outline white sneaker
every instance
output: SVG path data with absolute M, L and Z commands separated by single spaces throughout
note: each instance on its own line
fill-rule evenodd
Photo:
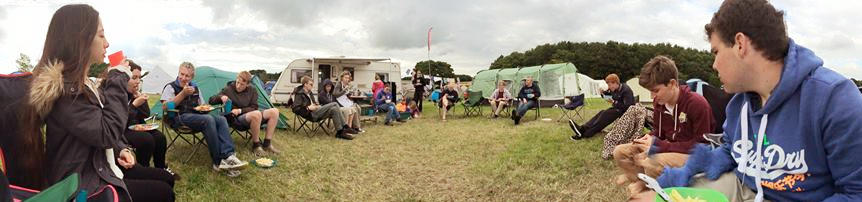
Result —
M 249 163 L 240 160 L 234 155 L 232 155 L 227 158 L 222 160 L 218 166 L 218 169 L 223 170 L 237 170 L 245 168 L 248 164 Z

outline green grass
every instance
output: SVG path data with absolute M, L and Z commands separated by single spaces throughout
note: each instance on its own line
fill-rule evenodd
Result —
M 509 118 L 488 119 L 489 106 L 482 109 L 486 116 L 465 118 L 461 106 L 455 107 L 445 123 L 438 120 L 436 108 L 430 103 L 426 103 L 423 117 L 390 127 L 379 123 L 365 123 L 364 127 L 367 131 L 350 142 L 323 135 L 308 137 L 302 133 L 279 130 L 275 141 L 282 154 L 271 158 L 278 160 L 278 166 L 270 169 L 248 167 L 239 178 L 230 178 L 211 170 L 207 149 L 199 146 L 196 157 L 187 163 L 181 162 L 191 150 L 191 146 L 180 143 L 168 151 L 168 164 L 184 178 L 174 186 L 179 201 L 436 201 L 510 201 L 620 201 L 625 199 L 623 189 L 612 184 L 611 179 L 618 173 L 612 161 L 601 160 L 600 155 L 603 135 L 574 143 L 567 138 L 572 133 L 564 122 L 555 122 L 560 114 L 558 109 L 542 108 L 542 117 L 553 121 L 533 120 L 533 114 L 527 115 L 521 125 L 515 127 Z M 589 118 L 601 109 L 607 108 L 609 104 L 597 99 L 589 101 L 584 118 Z M 244 160 L 251 160 L 250 145 L 235 135 L 239 157 Z M 289 110 L 282 108 L 282 112 L 292 119 Z

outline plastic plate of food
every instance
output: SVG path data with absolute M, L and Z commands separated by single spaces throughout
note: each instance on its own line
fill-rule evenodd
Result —
M 257 167 L 264 168 L 269 168 L 273 167 L 277 165 L 277 161 L 272 159 L 266 158 L 261 158 L 257 159 L 250 162 Z
M 201 112 L 207 112 L 211 111 L 215 109 L 213 106 L 209 105 L 200 105 L 194 108 L 194 110 Z
M 154 130 L 159 128 L 159 124 L 157 123 L 152 123 L 148 124 L 137 124 L 127 127 L 131 130 L 136 131 L 149 131 Z

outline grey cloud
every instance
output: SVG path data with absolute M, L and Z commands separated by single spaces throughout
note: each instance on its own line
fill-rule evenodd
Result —
M 395 0 L 365 1 L 331 0 L 315 1 L 246 0 L 233 2 L 208 1 L 203 4 L 212 7 L 218 22 L 229 23 L 243 13 L 254 16 L 271 26 L 267 34 L 234 30 L 234 33 L 255 35 L 268 34 L 276 39 L 248 42 L 252 44 L 274 44 L 278 46 L 357 55 L 367 55 L 391 57 L 408 62 L 413 62 L 426 59 L 425 48 L 426 32 L 430 25 L 434 27 L 432 43 L 432 59 L 446 61 L 463 73 L 472 73 L 487 67 L 497 56 L 517 51 L 523 52 L 540 44 L 564 41 L 606 41 L 611 40 L 632 43 L 653 43 L 668 42 L 688 47 L 703 49 L 709 48 L 702 30 L 721 2 L 660 0 L 656 1 L 500 1 L 488 0 L 462 1 L 450 0 L 428 1 L 399 1 Z M 360 22 L 367 37 L 359 41 L 344 41 L 349 38 L 343 33 L 325 36 L 310 27 L 334 18 L 347 18 Z M 847 45 L 846 40 L 861 41 L 851 38 L 833 38 L 829 46 Z M 255 39 L 222 34 L 212 34 L 221 38 Z M 407 68 L 414 64 L 401 64 Z M 800 8 L 791 8 L 790 13 Z
M 230 0 L 205 0 L 202 5 L 212 8 L 214 13 L 215 19 L 219 22 L 224 22 L 229 21 L 237 15 L 246 15 L 242 12 L 237 12 L 238 9 L 251 9 L 255 15 L 259 14 L 265 17 L 268 21 L 277 22 L 288 27 L 300 28 L 317 21 L 318 17 L 322 16 L 325 9 L 329 9 L 325 6 L 332 5 L 337 5 L 337 2 L 330 0 L 306 1 L 258 0 L 234 1 Z

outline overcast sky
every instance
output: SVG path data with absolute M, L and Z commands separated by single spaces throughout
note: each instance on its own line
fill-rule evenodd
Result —
M 473 75 L 479 70 L 487 68 L 498 56 L 517 51 L 522 52 L 541 44 L 563 41 L 613 41 L 648 43 L 667 42 L 683 46 L 706 50 L 709 46 L 703 33 L 703 26 L 720 5 L 719 1 L 641 0 L 613 1 L 555 1 L 446 0 L 424 1 L 382 0 L 369 1 L 345 0 L 286 0 L 142 1 L 112 1 L 85 2 L 99 10 L 110 46 L 108 53 L 123 50 L 126 56 L 140 63 L 146 69 L 158 66 L 174 76 L 181 61 L 189 61 L 199 66 L 211 66 L 232 71 L 264 69 L 270 72 L 282 71 L 293 59 L 334 56 L 390 58 L 402 64 L 402 71 L 413 67 L 416 62 L 427 59 L 426 34 L 429 27 L 433 27 L 430 59 L 450 62 L 457 73 Z M 796 42 L 811 49 L 825 60 L 825 65 L 849 77 L 862 78 L 862 28 L 861 1 L 812 1 L 794 0 L 773 2 L 780 9 L 785 10 L 789 33 Z M 16 68 L 15 60 L 23 53 L 30 56 L 34 63 L 40 56 L 50 18 L 59 7 L 72 1 L 55 2 L 3 0 L 0 7 L 0 73 L 14 72 Z

